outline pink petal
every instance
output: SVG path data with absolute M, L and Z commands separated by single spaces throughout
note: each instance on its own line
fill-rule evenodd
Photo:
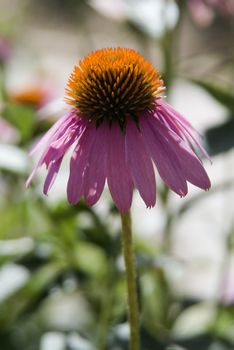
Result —
M 49 167 L 51 162 L 54 162 L 58 160 L 63 157 L 67 150 L 77 138 L 79 138 L 85 128 L 86 122 L 76 117 L 72 122 L 68 117 L 53 136 L 52 139 L 48 145 L 40 158 L 38 163 L 25 183 L 27 188 L 29 186 L 35 174 L 41 165 L 42 166 L 44 162 L 47 168 Z M 43 139 L 42 139 L 37 145 L 39 145 Z M 51 128 L 48 133 L 49 133 Z
M 194 128 L 188 120 L 171 106 L 171 105 L 164 101 L 161 101 L 158 103 L 161 108 L 162 111 L 165 111 L 173 118 L 185 127 L 186 127 L 196 134 L 196 135 L 201 137 L 201 136 L 198 131 Z
M 208 189 L 210 186 L 210 181 L 208 176 L 202 164 L 196 155 L 180 137 L 176 133 L 169 129 L 165 126 L 159 121 L 155 119 L 155 122 L 152 118 L 148 118 L 154 131 L 158 133 L 158 137 L 160 134 L 168 143 L 168 147 L 172 148 L 170 151 L 174 157 L 174 162 L 177 162 L 183 177 L 194 185 L 203 189 Z
M 110 192 L 115 203 L 117 207 L 121 212 L 125 212 L 130 208 L 132 200 L 133 188 L 133 182 L 131 177 L 129 168 L 126 162 L 125 141 L 125 137 L 119 126 L 117 124 L 113 123 L 109 129 L 107 139 L 108 143 L 107 176 L 107 180 Z
M 179 134 L 186 140 L 187 140 L 191 147 L 192 147 L 194 151 L 196 147 L 200 150 L 204 157 L 210 160 L 211 161 L 209 156 L 208 154 L 202 145 L 199 141 L 203 138 L 202 137 L 194 127 L 178 112 L 170 106 L 170 105 L 163 101 L 159 101 L 159 107 L 157 107 L 156 112 L 158 114 L 165 120 L 167 121 L 172 130 Z
M 127 125 L 126 136 L 126 143 L 127 161 L 129 165 L 132 175 L 134 183 L 145 203 L 147 207 L 151 207 L 155 205 L 156 197 L 156 183 L 154 171 L 151 159 L 144 142 L 144 139 L 133 121 L 129 120 Z
M 63 158 L 62 156 L 61 158 L 56 161 L 52 163 L 51 164 L 49 168 L 48 173 L 46 177 L 43 190 L 44 194 L 46 194 L 47 195 L 55 180 L 59 171 Z
M 210 188 L 211 185 L 210 180 L 202 164 L 198 158 L 196 156 L 189 148 L 186 144 L 185 142 L 178 138 L 176 140 L 176 135 L 173 135 L 175 140 L 174 145 L 176 151 L 177 149 L 177 153 L 180 159 L 180 162 L 183 169 L 183 172 L 186 178 L 186 180 L 196 186 L 206 190 Z
M 35 175 L 37 171 L 42 165 L 45 161 L 46 157 L 51 157 L 50 154 L 51 150 L 50 145 L 48 145 L 43 153 L 40 158 L 37 164 L 34 168 L 32 172 L 26 181 L 25 186 L 28 187 L 29 187 L 30 183 L 32 182 L 33 178 Z
M 107 164 L 106 160 L 107 148 L 107 144 L 106 140 L 107 136 L 107 132 L 109 131 L 109 127 L 104 123 L 96 129 L 95 134 L 96 138 L 95 138 L 89 158 L 89 165 L 85 173 L 84 182 L 84 196 L 86 201 L 88 205 L 92 205 L 96 203 L 102 194 L 105 183 L 107 172 Z
M 69 135 L 65 135 L 66 139 L 64 140 L 60 140 L 60 143 L 56 146 L 59 148 L 53 148 L 51 147 L 47 153 L 47 155 L 45 158 L 45 162 L 49 168 L 47 176 L 44 185 L 44 190 L 43 190 L 46 195 L 52 186 L 56 178 L 62 162 L 64 156 L 69 147 L 72 145 L 77 137 L 77 132 L 73 132 L 73 134 Z
M 56 140 L 49 145 L 49 150 L 46 155 L 44 159 L 44 161 L 47 167 L 49 166 L 50 162 L 59 160 L 62 156 L 63 157 L 66 152 L 69 148 L 82 133 L 84 127 L 85 126 L 80 123 L 76 123 L 78 124 L 70 130 L 70 128 L 68 128 L 64 134 L 57 140 Z
M 70 173 L 67 187 L 67 191 L 68 199 L 71 204 L 76 204 L 79 200 L 83 193 L 83 182 L 85 171 L 88 165 L 89 158 L 95 135 L 96 130 L 94 124 L 88 125 L 82 134 L 78 142 L 78 143 L 73 152 L 70 163 Z
M 33 178 L 35 175 L 38 168 L 36 167 L 35 167 L 27 179 L 25 183 L 25 187 L 28 188 L 30 185 L 33 179 Z
M 165 130 L 160 126 L 160 122 L 154 118 L 150 116 L 147 118 L 141 118 L 141 126 L 142 134 L 148 147 L 148 149 L 157 167 L 159 173 L 164 182 L 174 191 L 181 196 L 185 196 L 187 193 L 187 185 L 185 177 L 181 168 L 180 162 L 178 156 L 173 147 L 173 145 L 168 138 L 167 128 L 165 126 Z
M 57 121 L 45 134 L 40 140 L 33 148 L 30 152 L 30 155 L 32 155 L 40 148 L 42 144 L 46 143 L 59 129 L 62 124 L 67 122 L 71 117 L 71 112 L 73 116 L 74 111 L 73 114 L 70 110 L 70 112 L 66 114 Z

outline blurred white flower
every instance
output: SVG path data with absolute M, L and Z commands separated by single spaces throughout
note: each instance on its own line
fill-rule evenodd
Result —
M 7 264 L 5 264 L 0 270 L 0 301 L 1 301 L 7 297 L 12 294 L 23 285 L 27 281 L 29 277 L 29 273 L 27 269 L 19 265 L 11 263 Z
M 158 38 L 162 36 L 166 29 L 173 29 L 178 21 L 179 15 L 179 11 L 177 6 L 174 0 L 167 0 L 169 1 L 161 0 L 138 0 L 136 1 L 132 0 L 128 0 L 128 19 L 137 25 L 147 34 L 154 38 Z
M 28 237 L 23 237 L 18 239 L 2 240 L 0 242 L 0 256 L 7 256 L 12 255 L 10 256 L 26 254 L 32 251 L 34 247 L 34 243 L 32 239 Z
M 27 156 L 25 152 L 19 148 L 15 146 L 6 144 L 0 144 L 0 168 L 6 169 L 14 172 L 24 174 L 27 172 L 28 160 Z
M 66 346 L 66 338 L 64 334 L 59 332 L 48 332 L 44 334 L 41 339 L 40 350 L 48 350 L 52 349 L 61 350 L 65 350 Z
M 89 0 L 89 4 L 97 11 L 101 13 L 103 15 L 110 18 L 121 21 L 127 19 L 127 5 L 125 0 L 117 0 L 113 1 L 107 0 Z

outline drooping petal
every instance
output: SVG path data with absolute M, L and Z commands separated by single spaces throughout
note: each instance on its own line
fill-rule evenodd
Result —
M 88 165 L 90 153 L 93 143 L 96 130 L 94 124 L 88 125 L 82 134 L 73 152 L 70 163 L 70 173 L 67 188 L 67 193 L 68 199 L 71 204 L 76 204 L 79 200 L 83 193 L 83 180 L 85 175 L 85 171 Z
M 69 125 L 64 134 L 60 135 L 59 134 L 59 139 L 57 139 L 50 143 L 50 146 L 48 154 L 46 154 L 44 161 L 44 162 L 48 168 L 50 163 L 56 161 L 62 157 L 63 157 L 66 152 L 69 148 L 80 136 L 86 125 L 86 124 L 81 121 L 83 120 L 78 120 L 75 125 L 70 126 Z
M 107 144 L 106 140 L 107 136 L 107 132 L 109 132 L 109 127 L 105 124 L 103 124 L 97 128 L 95 132 L 95 139 L 93 143 L 92 149 L 89 156 L 89 162 L 87 169 L 85 173 L 84 182 L 84 196 L 86 201 L 88 205 L 92 205 L 96 203 L 100 197 L 103 191 L 107 174 Z
M 136 125 L 133 121 L 129 120 L 127 125 L 126 136 L 126 145 L 127 161 L 132 174 L 132 176 L 134 183 L 145 203 L 147 207 L 151 207 L 155 205 L 156 197 L 156 184 L 154 171 L 151 159 L 148 151 L 146 148 L 144 139 L 142 136 L 141 132 L 137 129 Z
M 51 146 L 51 150 L 50 157 L 48 155 L 45 161 L 47 165 L 48 169 L 48 172 L 44 185 L 43 193 L 47 195 L 54 182 L 56 178 L 62 162 L 64 156 L 69 147 L 72 145 L 77 137 L 77 133 L 73 131 L 74 132 L 70 135 L 65 135 L 66 137 L 57 144 L 57 148 Z
M 160 128 L 160 122 L 154 118 L 150 116 L 142 118 L 140 122 L 140 126 L 145 142 L 148 146 L 148 149 L 161 177 L 166 184 L 175 192 L 181 196 L 185 196 L 187 193 L 187 185 L 185 177 L 181 168 L 180 162 L 177 154 L 169 140 L 167 136 L 166 129 Z
M 189 147 L 175 132 L 168 128 L 161 122 L 149 116 L 148 121 L 151 125 L 152 131 L 153 129 L 156 137 L 160 139 L 165 143 L 167 143 L 168 152 L 171 152 L 171 157 L 170 161 L 175 164 L 178 168 L 182 178 L 200 188 L 205 189 L 210 189 L 210 181 L 208 176 L 201 162 L 193 151 Z M 165 179 L 163 180 L 167 183 Z M 179 176 L 179 174 L 176 175 Z
M 161 116 L 169 125 L 169 127 L 189 143 L 190 147 L 196 152 L 196 148 L 202 153 L 204 157 L 211 161 L 210 157 L 201 143 L 202 137 L 196 129 L 178 112 L 167 103 L 161 100 L 158 104 L 157 111 L 157 115 Z
M 43 191 L 45 195 L 47 195 L 49 190 L 51 189 L 52 185 L 53 185 L 59 171 L 63 158 L 62 156 L 61 158 L 56 161 L 52 163 L 51 164 L 49 168 L 48 173 L 45 180 L 44 185 Z
M 55 162 L 64 156 L 67 150 L 73 143 L 76 139 L 80 137 L 86 125 L 86 122 L 76 116 L 71 122 L 71 118 L 60 118 L 64 120 L 63 124 L 60 124 L 59 130 L 53 131 L 52 139 L 46 148 L 39 160 L 36 166 L 33 170 L 26 182 L 26 187 L 29 186 L 37 170 L 44 164 L 49 168 L 51 162 Z M 35 147 L 34 151 L 45 139 L 46 134 L 39 142 Z M 52 130 L 50 129 L 47 134 Z M 74 115 L 71 116 L 74 117 Z
M 126 162 L 125 137 L 123 133 L 117 124 L 113 123 L 109 129 L 107 135 L 108 147 L 107 170 L 107 180 L 110 192 L 115 203 L 118 209 L 123 212 L 127 211 L 131 206 L 133 190 L 133 182 L 131 177 L 129 168 Z
M 37 171 L 42 165 L 43 163 L 47 164 L 47 168 L 49 164 L 46 160 L 47 158 L 51 159 L 52 158 L 52 154 L 54 155 L 55 150 L 53 149 L 51 149 L 50 145 L 48 145 L 43 153 L 40 158 L 37 164 L 34 168 L 32 172 L 26 181 L 26 187 L 28 187 L 32 181 L 32 180 L 35 175 Z
M 210 188 L 211 185 L 210 180 L 201 162 L 197 157 L 189 148 L 184 141 L 179 138 L 175 135 L 172 136 L 171 142 L 173 143 L 179 157 L 183 172 L 186 179 L 188 181 L 194 185 L 201 188 L 206 190 Z
M 166 102 L 161 100 L 161 101 L 158 102 L 159 106 L 160 109 L 160 106 L 162 111 L 166 111 L 169 115 L 183 125 L 183 126 L 188 128 L 198 136 L 201 136 L 197 130 L 192 126 L 190 122 L 177 111 L 169 104 Z
M 73 116 L 74 112 L 70 111 L 58 120 L 45 134 L 40 140 L 33 148 L 30 152 L 30 155 L 32 155 L 45 143 L 57 132 L 62 124 L 68 125 L 67 124 L 67 123 Z

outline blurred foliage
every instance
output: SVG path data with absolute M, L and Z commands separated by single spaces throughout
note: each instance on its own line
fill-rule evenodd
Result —
M 225 89 L 221 87 L 204 81 L 194 80 L 193 81 L 200 86 L 209 93 L 209 94 L 230 111 L 234 111 L 234 95 L 233 91 L 230 91 L 230 89 Z M 233 114 L 232 117 L 234 116 Z
M 96 210 L 87 206 L 82 202 L 75 206 L 70 206 L 64 199 L 52 203 L 41 197 L 36 185 L 26 192 L 24 186 L 25 176 L 29 171 L 30 164 L 17 166 L 18 152 L 14 159 L 16 165 L 13 171 L 9 164 L 1 165 L 0 174 L 1 193 L 0 201 L 0 279 L 4 282 L 0 288 L 0 350 L 48 350 L 51 339 L 62 341 L 55 350 L 105 350 L 128 349 L 127 314 L 125 283 L 121 257 L 121 246 L 118 217 L 112 204 L 108 202 L 105 215 L 100 216 Z M 138 288 L 141 316 L 141 350 L 232 350 L 234 346 L 234 309 L 232 303 L 225 303 L 221 297 L 211 301 L 190 298 L 185 295 L 177 295 L 168 271 L 182 262 L 173 255 L 171 247 L 173 225 L 192 208 L 198 206 L 204 197 L 203 193 L 193 197 L 176 209 L 169 207 L 169 190 L 162 186 L 158 196 L 165 215 L 165 224 L 162 229 L 163 241 L 156 251 L 150 243 L 137 238 L 135 243 L 138 272 Z M 174 79 L 181 76 L 174 65 L 178 60 L 180 37 L 184 29 L 182 21 L 187 14 L 187 1 L 165 1 L 160 4 L 163 10 L 165 5 L 172 2 L 178 16 L 174 18 L 174 22 L 169 25 L 163 16 L 157 19 L 163 26 L 155 29 L 153 15 L 145 10 L 145 3 L 150 10 L 150 1 L 127 1 L 123 1 L 132 11 L 125 13 L 122 25 L 126 36 L 132 36 L 147 54 L 157 46 L 161 54 L 164 78 L 169 89 Z M 0 67 L 1 116 L 18 131 L 20 137 L 15 142 L 13 150 L 19 149 L 25 156 L 37 137 L 53 123 L 50 119 L 39 119 L 37 107 L 12 102 L 7 94 L 7 64 Z M 219 84 L 207 82 L 207 78 L 194 80 L 191 73 L 190 81 L 198 85 L 227 110 L 227 118 L 219 125 L 213 125 L 204 133 L 211 155 L 215 156 L 231 149 L 234 145 L 234 99 L 233 90 L 220 88 Z M 53 18 L 74 23 L 92 21 L 94 17 L 94 10 L 89 7 L 91 1 L 80 1 L 44 0 L 24 2 L 25 19 L 29 15 Z M 225 259 L 233 253 L 233 228 L 227 236 Z M 208 195 L 230 189 L 233 185 L 233 181 L 229 181 L 212 188 Z M 154 10 L 157 1 L 151 1 Z M 16 34 L 15 43 L 19 39 Z
M 8 103 L 4 111 L 4 116 L 6 119 L 8 121 L 20 132 L 21 138 L 22 143 L 29 142 L 32 137 L 34 128 L 35 126 L 35 112 L 33 107 L 30 107 L 16 104 L 12 103 Z

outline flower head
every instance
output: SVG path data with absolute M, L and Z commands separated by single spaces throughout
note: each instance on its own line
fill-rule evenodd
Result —
M 133 50 L 118 48 L 99 50 L 89 55 L 75 67 L 68 81 L 66 101 L 73 107 L 45 135 L 32 151 L 33 154 L 43 142 L 47 142 L 47 146 L 36 167 L 27 182 L 28 186 L 37 170 L 41 165 L 45 164 L 48 170 L 43 192 L 47 194 L 55 180 L 65 154 L 72 144 L 76 144 L 70 162 L 70 172 L 67 189 L 69 203 L 76 204 L 83 195 L 88 205 L 94 205 L 101 196 L 106 180 L 114 202 L 120 211 L 126 211 L 131 207 L 133 189 L 137 188 L 147 207 L 155 206 L 156 196 L 156 184 L 153 163 L 155 164 L 161 177 L 170 188 L 181 196 L 185 196 L 187 192 L 187 181 L 203 189 L 210 188 L 210 182 L 201 162 L 195 152 L 196 148 L 207 157 L 207 154 L 199 142 L 199 135 L 188 121 L 163 100 L 160 94 L 164 91 L 163 82 L 158 72 L 144 57 Z
M 79 66 L 75 66 L 68 82 L 66 101 L 75 107 L 75 109 L 90 121 L 94 121 L 98 127 L 104 121 L 110 125 L 114 122 L 117 122 L 122 130 L 124 130 L 129 117 L 138 122 L 137 115 L 143 111 L 152 109 L 158 94 L 165 90 L 163 87 L 163 81 L 160 79 L 159 74 L 153 66 L 140 55 L 134 51 L 129 49 L 107 49 L 99 50 L 87 56 L 81 61 Z
M 10 93 L 10 99 L 13 101 L 23 105 L 27 105 L 35 107 L 37 109 L 39 109 L 44 106 L 52 99 L 53 95 L 53 93 L 51 89 L 38 85 L 33 85 L 21 89 L 15 92 Z

